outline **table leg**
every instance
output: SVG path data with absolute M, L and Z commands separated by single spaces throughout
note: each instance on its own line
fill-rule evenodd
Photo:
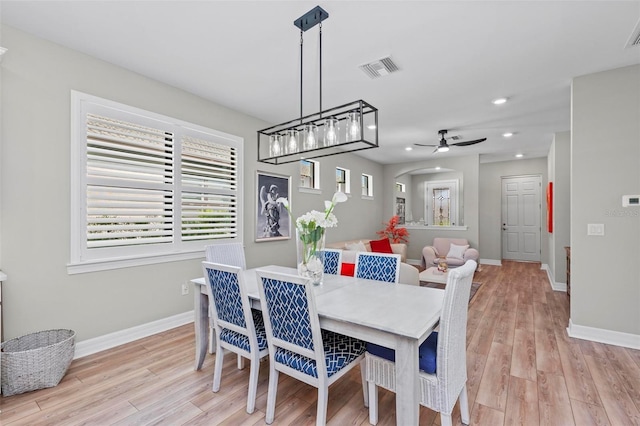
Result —
M 407 339 L 399 339 L 396 351 L 395 363 L 396 373 L 396 423 L 399 425 L 418 425 L 419 421 L 419 404 L 420 394 L 418 373 L 419 369 L 417 340 Z
M 194 284 L 193 295 L 194 293 L 194 314 L 195 336 L 196 345 L 195 358 L 195 370 L 201 369 L 206 355 L 208 343 L 208 331 L 209 319 L 208 314 L 209 304 L 208 295 L 201 293 L 201 285 L 197 284 Z

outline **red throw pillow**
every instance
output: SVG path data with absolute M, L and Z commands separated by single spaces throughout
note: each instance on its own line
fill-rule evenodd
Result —
M 342 263 L 341 270 L 341 275 L 348 276 L 354 276 L 355 268 L 355 264 L 353 263 Z
M 392 254 L 393 252 L 388 238 L 384 238 L 384 239 L 370 241 L 370 244 L 372 252 L 385 253 L 387 253 Z

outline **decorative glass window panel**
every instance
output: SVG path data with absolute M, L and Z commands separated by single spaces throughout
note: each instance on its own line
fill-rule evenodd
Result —
M 449 181 L 426 181 L 425 199 L 426 201 L 425 209 L 426 225 L 437 226 L 455 226 L 459 223 L 458 216 L 458 180 L 451 180 Z
M 451 226 L 450 208 L 451 206 L 450 192 L 449 188 L 435 188 L 433 191 L 433 211 L 434 225 L 441 226 Z

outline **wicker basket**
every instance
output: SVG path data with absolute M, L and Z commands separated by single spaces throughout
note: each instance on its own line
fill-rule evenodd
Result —
M 73 358 L 75 349 L 75 331 L 62 329 L 54 329 L 30 334 L 7 341 L 2 343 L 1 376 L 3 397 L 45 388 L 56 386 L 64 376 Z

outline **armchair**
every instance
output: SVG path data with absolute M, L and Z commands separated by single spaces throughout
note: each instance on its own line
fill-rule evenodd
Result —
M 446 238 L 434 238 L 432 246 L 425 246 L 422 251 L 422 266 L 426 268 L 437 266 L 439 258 L 445 258 L 449 267 L 457 267 L 462 265 L 469 260 L 473 260 L 479 264 L 479 253 L 477 249 L 468 247 L 469 243 L 466 239 Z M 457 253 L 450 253 L 450 249 L 452 244 L 456 246 L 467 246 L 466 250 L 459 249 Z

